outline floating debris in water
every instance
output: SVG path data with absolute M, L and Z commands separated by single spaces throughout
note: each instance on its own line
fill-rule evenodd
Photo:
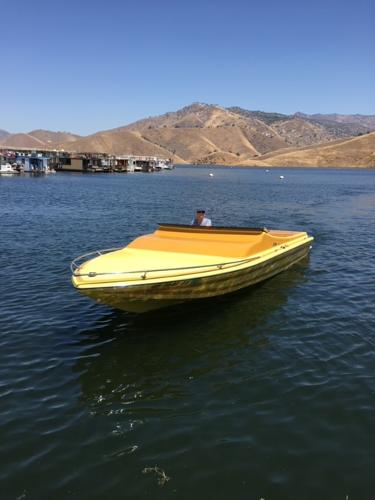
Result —
M 284 179 L 284 176 L 282 175 L 281 174 L 279 178 L 281 179 Z
M 213 173 L 209 173 L 209 176 L 212 177 L 215 175 Z
M 163 470 L 156 465 L 155 467 L 147 467 L 143 469 L 142 473 L 144 474 L 151 473 L 155 473 L 158 477 L 158 483 L 160 486 L 164 486 L 166 482 L 168 482 L 170 479 Z

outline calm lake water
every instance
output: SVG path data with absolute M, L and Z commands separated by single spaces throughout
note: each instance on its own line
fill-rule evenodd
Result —
M 214 170 L 188 167 L 154 174 L 108 175 L 57 174 L 43 177 L 0 178 L 0 255 L 0 500 L 59 499 L 277 499 L 375 499 L 375 437 L 375 171 L 362 170 L 250 169 L 221 168 Z M 309 260 L 260 285 L 235 295 L 143 315 L 130 314 L 101 306 L 78 294 L 70 284 L 69 262 L 76 256 L 92 250 L 124 245 L 136 236 L 155 229 L 157 222 L 190 223 L 195 208 L 204 207 L 215 224 L 306 230 L 316 238 Z

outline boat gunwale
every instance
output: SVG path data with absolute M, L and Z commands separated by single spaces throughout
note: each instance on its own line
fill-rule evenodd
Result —
M 73 273 L 73 277 L 89 277 L 94 278 L 98 276 L 120 275 L 141 274 L 140 278 L 133 280 L 140 283 L 127 283 L 121 282 L 114 286 L 114 282 L 107 282 L 74 284 L 75 287 L 79 289 L 118 288 L 138 286 L 144 286 L 146 282 L 150 283 L 153 280 L 164 280 L 159 283 L 167 283 L 175 280 L 180 281 L 190 276 L 190 279 L 201 279 L 203 273 L 209 273 L 204 279 L 219 275 L 223 275 L 241 270 L 241 266 L 249 262 L 261 259 L 267 257 L 263 262 L 271 261 L 284 254 L 292 252 L 300 248 L 311 244 L 313 237 L 307 235 L 302 243 L 300 240 L 297 245 L 284 244 L 271 248 L 265 253 L 239 260 L 222 263 L 209 264 L 198 266 L 192 266 L 175 268 L 153 269 L 132 271 L 97 273 Z M 201 276 L 192 276 L 192 273 L 186 273 L 178 275 L 160 276 L 147 276 L 147 273 L 154 272 L 179 271 L 194 269 L 202 269 L 194 274 Z M 210 270 L 206 268 L 218 268 Z M 272 255 L 268 255 L 272 251 Z

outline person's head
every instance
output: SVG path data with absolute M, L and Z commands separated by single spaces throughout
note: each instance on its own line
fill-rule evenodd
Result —
M 205 216 L 205 210 L 197 210 L 196 213 L 196 220 L 200 223 L 201 223 Z

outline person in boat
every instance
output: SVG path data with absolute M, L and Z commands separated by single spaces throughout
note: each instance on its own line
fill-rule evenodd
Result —
M 197 210 L 194 218 L 191 223 L 191 225 L 196 226 L 212 226 L 212 221 L 209 219 L 205 217 L 205 210 Z

